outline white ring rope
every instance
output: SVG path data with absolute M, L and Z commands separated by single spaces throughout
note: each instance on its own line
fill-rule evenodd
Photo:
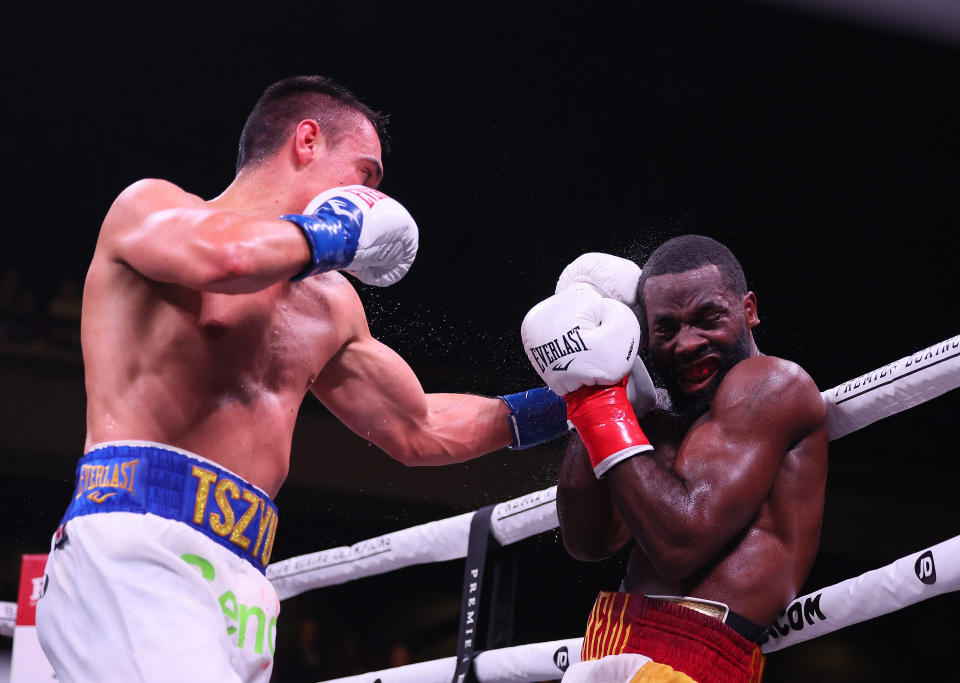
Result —
M 325 550 L 284 560 L 270 565 L 266 573 L 283 600 L 311 589 L 337 584 L 417 564 L 463 558 L 466 554 L 471 512 L 380 536 L 347 546 Z M 831 439 L 836 439 L 881 419 L 905 410 L 960 386 L 960 334 L 823 392 L 827 405 Z M 556 528 L 558 524 L 555 505 L 556 486 L 498 504 L 493 513 L 492 534 L 504 545 Z
M 906 556 L 888 565 L 795 599 L 772 628 L 776 636 L 761 647 L 764 653 L 769 653 L 903 608 L 934 596 L 960 589 L 960 535 L 923 551 Z M 532 683 L 559 678 L 568 665 L 580 661 L 582 637 L 485 651 L 476 656 L 474 668 L 479 683 Z M 326 681 L 322 683 L 371 683 L 376 680 L 386 683 L 449 683 L 454 673 L 455 657 L 441 659 Z
M 763 646 L 764 652 L 771 652 L 901 608 L 939 594 L 960 589 L 960 535 L 924 551 L 902 558 L 891 564 L 794 600 L 775 624 L 776 637 Z M 383 535 L 354 544 L 295 557 L 269 565 L 267 573 L 282 600 L 310 590 L 423 563 L 465 558 L 470 524 L 473 512 Z M 821 393 L 827 403 L 831 441 L 960 386 L 960 334 Z M 475 656 L 474 669 L 481 683 L 515 683 L 557 679 L 568 664 L 578 661 L 582 637 L 485 651 Z M 503 546 L 557 527 L 556 486 L 498 504 L 492 515 L 491 533 Z M 341 679 L 337 683 L 448 683 L 455 669 L 455 656 Z M 0 634 L 7 635 L 7 623 L 15 619 L 15 603 L 0 603 Z

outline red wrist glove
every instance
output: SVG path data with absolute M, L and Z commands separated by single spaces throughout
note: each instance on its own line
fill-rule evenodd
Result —
M 567 404 L 567 417 L 573 424 L 586 447 L 596 476 L 600 478 L 612 467 L 623 460 L 653 449 L 638 423 L 625 389 L 627 381 L 626 377 L 617 385 L 584 386 L 563 396 Z

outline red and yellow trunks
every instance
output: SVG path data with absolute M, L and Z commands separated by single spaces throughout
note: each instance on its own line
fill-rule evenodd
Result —
M 640 594 L 600 592 L 589 618 L 581 655 L 583 661 L 594 660 L 611 655 L 630 653 L 645 655 L 659 665 L 653 669 L 667 669 L 652 677 L 647 675 L 632 680 L 641 681 L 692 681 L 696 683 L 760 683 L 765 661 L 758 646 L 716 618 L 668 601 L 649 598 Z

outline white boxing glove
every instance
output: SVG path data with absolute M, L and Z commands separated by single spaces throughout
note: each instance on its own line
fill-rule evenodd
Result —
M 657 406 L 657 395 L 655 386 L 643 361 L 638 355 L 635 359 L 631 369 L 626 387 L 627 397 L 637 417 L 641 418 Z
M 560 293 L 572 287 L 589 286 L 596 290 L 603 297 L 614 299 L 628 306 L 633 306 L 636 302 L 637 290 L 641 269 L 634 261 L 604 253 L 592 252 L 581 255 L 567 266 L 562 272 L 557 282 L 556 293 Z
M 522 324 L 521 335 L 528 357 L 538 373 L 554 392 L 562 396 L 567 406 L 567 419 L 574 425 L 585 445 L 596 477 L 602 477 L 613 467 L 624 460 L 653 449 L 639 425 L 627 397 L 625 385 L 637 355 L 640 338 L 639 323 L 629 307 L 613 299 L 601 297 L 592 287 L 571 287 L 539 303 L 529 311 Z
M 589 288 L 598 292 L 601 296 L 614 299 L 628 306 L 635 306 L 641 270 L 639 266 L 631 260 L 600 252 L 592 252 L 581 255 L 565 268 L 558 279 L 556 291 L 558 293 L 574 288 Z M 638 417 L 644 417 L 656 404 L 656 390 L 643 362 L 640 358 L 636 357 L 629 374 L 627 386 L 627 396 Z
M 527 356 L 537 372 L 553 391 L 562 396 L 584 386 L 611 385 L 620 382 L 630 371 L 638 350 L 640 335 L 639 324 L 633 312 L 626 306 L 612 299 L 603 297 L 589 289 L 574 288 L 552 296 L 533 307 L 524 318 L 521 328 L 521 335 Z
M 385 286 L 392 285 L 404 276 L 414 261 L 418 247 L 418 228 L 410 213 L 398 202 L 379 191 L 362 185 L 355 185 L 330 189 L 316 196 L 308 205 L 303 214 L 288 214 L 280 217 L 299 225 L 311 249 L 311 261 L 304 270 L 292 279 L 297 280 L 319 273 L 335 270 L 344 270 L 368 285 Z

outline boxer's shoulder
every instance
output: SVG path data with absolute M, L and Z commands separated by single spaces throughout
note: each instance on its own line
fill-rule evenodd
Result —
M 170 181 L 154 178 L 147 178 L 136 181 L 124 189 L 117 197 L 110 208 L 112 213 L 115 209 L 128 210 L 141 210 L 152 211 L 165 207 L 192 206 L 202 206 L 206 203 L 198 196 L 186 191 Z
M 150 214 L 167 209 L 197 207 L 201 207 L 206 204 L 199 196 L 189 193 L 173 183 L 162 179 L 149 178 L 139 180 L 125 188 L 116 198 L 109 209 L 101 227 L 101 235 L 107 237 L 135 229 Z
M 766 389 L 775 390 L 786 385 L 796 388 L 815 386 L 811 377 L 801 366 L 794 362 L 783 358 L 769 355 L 758 355 L 744 360 L 736 364 L 731 370 L 727 377 L 733 383 L 742 383 L 750 385 L 762 384 Z
M 330 271 L 288 284 L 290 300 L 302 311 L 314 315 L 332 319 L 350 335 L 356 330 L 367 330 L 366 314 L 360 297 L 347 277 L 336 271 Z
M 807 372 L 797 363 L 776 356 L 762 355 L 746 359 L 733 367 L 718 389 L 712 408 L 721 410 L 734 407 L 743 408 L 754 414 L 764 416 L 768 419 L 776 419 L 780 415 L 788 422 L 812 428 L 826 420 L 826 408 L 816 384 Z

